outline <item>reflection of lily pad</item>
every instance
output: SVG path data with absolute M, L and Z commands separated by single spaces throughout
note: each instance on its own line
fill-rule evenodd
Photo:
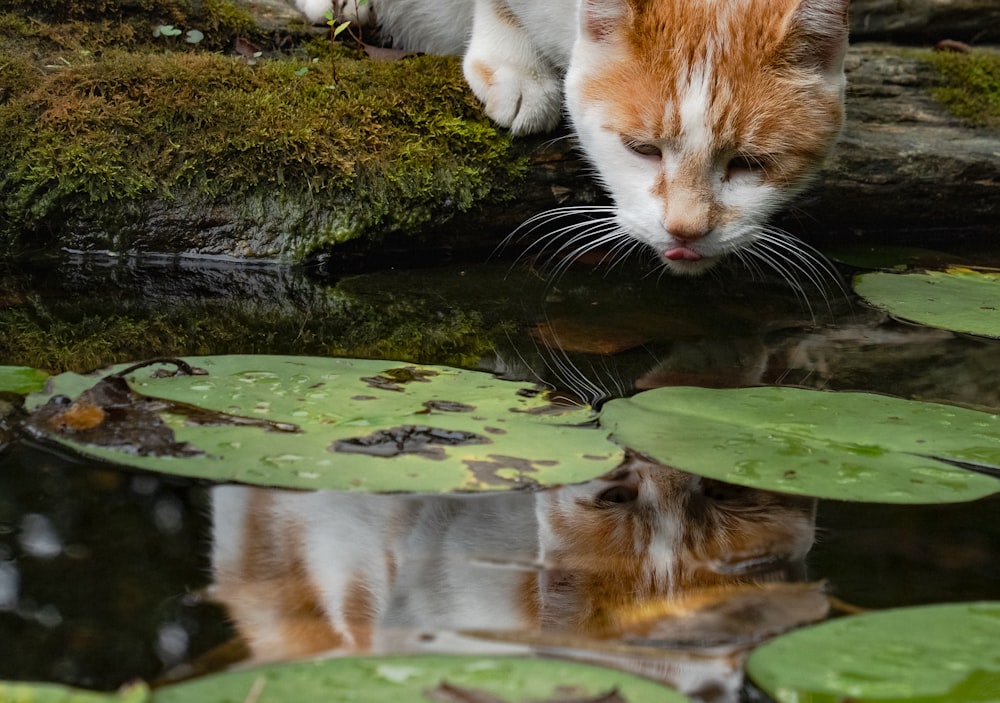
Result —
M 646 679 L 609 669 L 575 663 L 527 658 L 460 656 L 410 656 L 345 658 L 269 666 L 265 668 L 234 671 L 160 689 L 155 694 L 154 703 L 190 703 L 249 700 L 249 694 L 256 690 L 260 701 L 294 701 L 298 703 L 335 703 L 351 701 L 405 701 L 410 702 L 500 700 L 512 703 L 530 700 L 539 702 L 594 701 L 680 703 L 687 700 L 684 696 Z M 602 695 L 615 691 L 618 695 L 613 698 Z M 465 698 L 454 695 L 456 690 L 464 693 Z
M 977 465 L 987 471 L 1000 468 L 1000 416 L 948 406 L 861 393 L 837 393 L 786 388 L 764 388 L 725 390 L 678 387 L 658 389 L 606 403 L 600 421 L 620 443 L 682 470 L 742 485 L 825 498 L 892 503 L 929 503 L 971 500 L 1000 491 L 1000 480 L 946 463 L 952 461 Z
M 382 491 L 404 490 L 427 491 L 489 489 L 587 480 L 616 466 L 623 454 L 597 430 L 572 426 L 593 419 L 588 408 L 554 407 L 545 396 L 528 385 L 499 380 L 488 374 L 445 367 L 419 366 L 383 361 L 271 356 L 217 356 L 186 359 L 192 365 L 208 372 L 203 375 L 163 375 L 172 370 L 167 364 L 141 368 L 123 376 L 65 374 L 52 378 L 45 395 L 30 396 L 27 405 L 34 413 L 28 427 L 38 435 L 56 440 L 88 455 L 141 468 L 188 476 L 279 486 Z M 45 402 L 58 393 L 76 402 Z
M 952 268 L 945 271 L 926 271 L 901 274 L 889 273 L 871 273 L 856 277 L 854 284 L 855 291 L 872 304 L 904 319 L 935 327 L 985 336 L 1000 337 L 1000 271 L 979 271 L 963 268 Z
M 0 366 L 0 392 L 9 392 L 23 394 L 42 390 L 48 374 L 43 371 L 27 367 Z
M 1000 693 L 1000 603 L 968 603 L 897 609 L 839 619 L 782 636 L 754 651 L 748 662 L 748 671 L 754 682 L 781 703 L 821 703 L 919 700 L 924 703 L 998 702 Z

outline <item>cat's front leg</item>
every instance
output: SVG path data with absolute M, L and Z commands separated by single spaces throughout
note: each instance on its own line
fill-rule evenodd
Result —
M 555 67 L 544 57 L 525 32 L 520 19 L 504 0 L 476 0 L 472 33 L 463 64 L 465 77 L 473 91 L 482 102 L 486 113 L 492 120 L 518 135 L 551 130 L 558 123 L 561 112 L 561 79 Z

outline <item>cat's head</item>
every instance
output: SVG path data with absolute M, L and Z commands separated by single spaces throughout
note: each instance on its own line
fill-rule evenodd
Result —
M 616 203 L 618 224 L 628 234 L 651 246 L 674 273 L 701 273 L 728 253 L 743 249 L 759 238 L 765 221 L 802 189 L 817 171 L 839 133 L 843 119 L 843 61 L 847 43 L 847 0 L 580 0 L 579 32 L 566 77 L 566 106 L 582 146 Z
M 662 598 L 681 598 L 701 589 L 797 578 L 803 574 L 803 560 L 815 541 L 815 500 L 732 485 L 699 477 L 632 454 L 621 467 L 592 481 L 539 494 L 540 551 L 545 567 L 539 586 L 543 621 L 585 629 L 605 627 L 620 613 L 637 604 Z

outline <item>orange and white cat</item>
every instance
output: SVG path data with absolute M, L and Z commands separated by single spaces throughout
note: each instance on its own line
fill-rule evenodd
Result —
M 814 258 L 789 236 L 766 226 L 766 222 L 816 175 L 842 125 L 848 0 L 334 0 L 337 15 L 379 27 L 399 47 L 422 52 L 464 55 L 465 78 L 493 120 L 517 134 L 549 130 L 558 123 L 563 105 L 584 152 L 616 205 L 609 209 L 590 209 L 587 214 L 600 216 L 599 223 L 565 227 L 564 235 L 598 234 L 597 244 L 648 245 L 673 273 L 698 274 L 734 251 L 748 263 L 780 264 L 783 275 L 819 271 Z M 331 8 L 331 0 L 295 0 L 298 7 L 315 21 Z M 577 254 L 594 245 L 572 242 Z M 555 210 L 550 220 L 571 213 Z
M 785 579 L 799 568 L 814 538 L 814 501 L 722 484 L 634 457 L 613 472 L 585 483 L 546 490 L 472 495 L 368 495 L 328 491 L 298 492 L 226 485 L 213 489 L 214 544 L 212 597 L 225 605 L 255 661 L 283 660 L 311 655 L 391 651 L 398 631 L 523 630 L 581 634 L 615 634 L 618 619 L 631 607 L 657 599 L 679 597 L 703 587 Z

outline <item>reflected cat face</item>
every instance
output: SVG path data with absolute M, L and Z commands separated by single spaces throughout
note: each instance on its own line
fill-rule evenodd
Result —
M 578 486 L 570 486 L 539 496 L 542 559 L 548 567 L 539 578 L 543 620 L 546 625 L 588 630 L 614 628 L 616 616 L 631 605 L 658 598 L 676 598 L 702 588 L 798 577 L 814 536 L 814 500 L 723 484 L 635 457 L 608 475 Z
M 334 492 L 290 492 L 228 485 L 214 489 L 213 596 L 227 607 L 255 660 L 287 659 L 323 652 L 388 651 L 379 631 L 396 629 L 439 630 L 557 630 L 583 634 L 608 632 L 624 609 L 654 598 L 675 598 L 702 587 L 787 578 L 811 546 L 813 538 L 813 501 L 720 484 L 634 457 L 613 472 L 585 483 L 550 490 L 482 495 L 416 496 L 357 495 Z

